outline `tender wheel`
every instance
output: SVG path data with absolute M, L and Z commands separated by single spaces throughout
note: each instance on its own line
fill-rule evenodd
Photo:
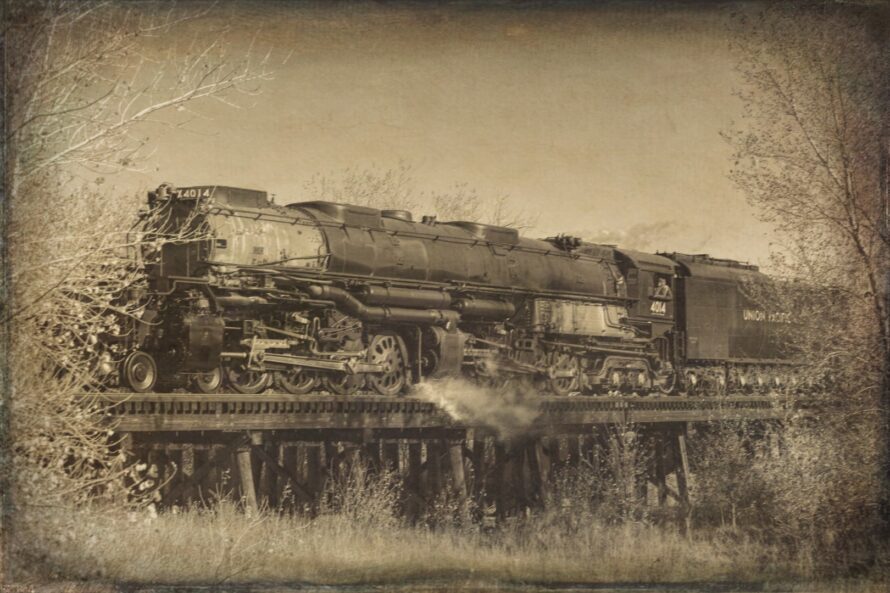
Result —
M 372 337 L 368 350 L 368 363 L 381 364 L 385 369 L 380 373 L 368 373 L 367 382 L 370 388 L 382 395 L 398 395 L 408 383 L 407 371 L 400 338 L 394 334 L 379 334 Z
M 364 383 L 364 379 L 362 375 L 351 375 L 344 373 L 330 373 L 324 379 L 324 385 L 326 389 L 332 393 L 339 395 L 351 395 L 360 389 Z
M 725 396 L 728 391 L 728 384 L 726 374 L 722 369 L 714 378 L 714 387 L 715 395 L 720 396 Z
M 577 359 L 568 353 L 554 352 L 549 356 L 548 361 L 552 372 L 556 373 L 571 372 L 571 377 L 555 377 L 549 379 L 549 386 L 553 393 L 561 396 L 566 395 L 573 391 L 577 390 L 578 364 Z
M 304 394 L 309 392 L 316 387 L 318 380 L 317 374 L 311 370 L 295 367 L 285 371 L 279 371 L 274 374 L 274 381 L 277 388 L 287 393 L 294 394 Z
M 684 385 L 686 394 L 691 395 L 695 395 L 699 393 L 701 388 L 701 381 L 694 371 L 687 371 L 684 376 Z
M 742 370 L 736 372 L 733 377 L 731 385 L 733 390 L 743 394 L 749 394 L 753 391 L 750 377 Z
M 665 363 L 662 367 L 656 374 L 655 384 L 659 392 L 666 395 L 671 395 L 676 393 L 677 381 L 677 374 L 670 363 Z
M 123 384 L 138 393 L 145 393 L 151 391 L 155 385 L 158 376 L 156 363 L 150 355 L 141 351 L 135 351 L 128 356 L 124 361 L 121 368 L 121 378 Z
M 533 384 L 536 389 L 541 392 L 550 392 L 549 379 L 545 371 L 544 373 L 536 374 L 533 380 Z M 547 369 L 549 366 L 548 354 L 541 350 L 536 350 L 534 353 L 534 357 L 533 364 L 540 369 Z
M 189 386 L 190 390 L 198 393 L 209 394 L 218 393 L 222 384 L 222 370 L 218 368 L 212 371 L 195 375 L 190 379 Z
M 768 394 L 771 390 L 771 382 L 770 377 L 766 374 L 761 372 L 756 375 L 755 391 L 759 394 Z
M 269 385 L 269 374 L 266 372 L 249 370 L 242 366 L 232 366 L 226 368 L 226 375 L 227 383 L 237 392 L 243 394 L 257 394 L 263 391 Z

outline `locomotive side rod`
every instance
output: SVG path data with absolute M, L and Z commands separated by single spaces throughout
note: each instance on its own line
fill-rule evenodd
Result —
M 291 366 L 323 370 L 331 370 L 344 372 L 348 374 L 371 373 L 379 373 L 385 370 L 382 364 L 372 363 L 362 361 L 354 362 L 348 362 L 317 359 L 306 357 L 284 354 L 265 352 L 262 362 Z M 226 353 L 221 356 L 226 357 Z

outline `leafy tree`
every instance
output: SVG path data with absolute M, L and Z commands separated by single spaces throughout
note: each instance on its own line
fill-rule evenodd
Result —
M 820 438 L 796 439 L 820 450 L 795 453 L 808 470 L 821 472 L 827 488 L 803 490 L 786 485 L 808 501 L 790 508 L 804 513 L 800 521 L 784 516 L 783 524 L 802 526 L 817 516 L 820 527 L 843 535 L 832 542 L 836 549 L 852 538 L 863 537 L 875 521 L 849 520 L 859 508 L 875 509 L 876 485 L 888 478 L 887 454 L 875 456 L 887 444 L 890 331 L 888 324 L 888 253 L 886 164 L 888 152 L 887 106 L 890 47 L 886 41 L 890 15 L 885 7 L 797 3 L 745 9 L 734 19 L 738 69 L 745 84 L 738 93 L 745 107 L 744 118 L 726 137 L 736 151 L 732 177 L 765 219 L 776 227 L 780 250 L 773 267 L 790 282 L 774 295 L 801 323 L 788 331 L 804 364 L 800 372 L 820 375 L 831 368 L 827 394 L 833 405 L 820 415 Z M 842 483 L 831 476 L 856 475 L 858 482 Z M 840 467 L 848 462 L 862 464 L 855 468 Z

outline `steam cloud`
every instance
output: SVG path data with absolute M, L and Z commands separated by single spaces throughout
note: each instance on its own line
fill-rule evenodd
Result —
M 426 381 L 414 386 L 412 394 L 420 399 L 436 404 L 456 421 L 485 426 L 496 431 L 501 438 L 511 438 L 519 435 L 528 429 L 539 414 L 538 402 L 541 398 L 531 385 L 508 383 L 499 387 L 487 387 L 459 378 L 446 378 Z
M 707 246 L 709 237 L 703 240 L 692 240 L 691 226 L 684 222 L 668 220 L 649 223 L 637 223 L 623 230 L 607 229 L 595 231 L 588 230 L 571 233 L 574 235 L 582 237 L 587 241 L 598 244 L 617 245 L 624 248 L 645 251 L 652 251 L 659 249 L 668 251 L 679 250 L 685 250 L 691 252 L 699 252 Z

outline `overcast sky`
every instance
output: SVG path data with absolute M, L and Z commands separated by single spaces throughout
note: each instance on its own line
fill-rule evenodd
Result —
M 260 96 L 240 100 L 240 111 L 212 102 L 195 106 L 200 117 L 181 130 L 153 127 L 150 140 L 155 153 L 145 174 L 113 183 L 145 189 L 167 180 L 179 186 L 214 183 L 264 189 L 277 195 L 279 204 L 300 200 L 303 186 L 312 175 L 359 167 L 383 171 L 403 163 L 410 166 L 419 188 L 442 192 L 460 181 L 488 198 L 506 194 L 512 206 L 536 213 L 538 222 L 527 234 L 542 236 L 563 232 L 656 250 L 697 252 L 764 263 L 768 252 L 767 230 L 727 177 L 732 153 L 719 134 L 741 118 L 741 105 L 732 93 L 739 83 L 729 45 L 726 8 L 650 6 L 642 3 L 592 9 L 568 6 L 545 8 L 483 7 L 469 3 L 438 7 L 373 4 L 300 6 L 241 2 L 219 7 L 213 18 L 232 24 L 228 50 L 235 55 L 250 43 L 273 48 L 274 80 L 264 83 Z

